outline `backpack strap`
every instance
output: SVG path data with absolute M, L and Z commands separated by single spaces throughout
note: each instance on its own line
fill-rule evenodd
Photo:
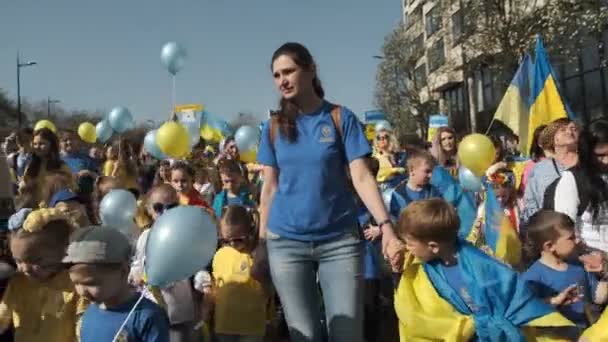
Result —
M 337 138 L 339 138 L 341 143 L 343 134 L 342 135 L 341 116 L 341 105 L 333 105 L 331 112 L 332 121 L 336 130 L 337 134 Z M 273 148 L 275 143 L 278 132 L 279 127 L 278 118 L 276 115 L 272 115 L 270 120 L 269 135 L 270 143 Z

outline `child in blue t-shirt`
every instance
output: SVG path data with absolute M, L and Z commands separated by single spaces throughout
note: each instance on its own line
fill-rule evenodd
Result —
M 80 338 L 82 342 L 96 341 L 169 342 L 169 321 L 166 314 L 158 305 L 132 290 L 127 281 L 129 270 L 129 262 L 131 255 L 131 247 L 126 236 L 112 228 L 97 226 L 91 226 L 77 230 L 72 236 L 70 244 L 63 262 L 69 265 L 69 275 L 76 288 L 77 292 L 91 303 L 83 314 L 80 331 Z
M 392 217 L 397 218 L 403 209 L 412 202 L 422 200 L 441 197 L 440 193 L 431 183 L 431 178 L 435 162 L 433 157 L 427 151 L 412 151 L 408 156 L 407 162 L 408 174 L 409 175 L 407 183 L 399 186 L 394 190 L 400 200 L 391 201 L 390 212 Z
M 578 242 L 574 230 L 574 224 L 568 216 L 557 212 L 546 210 L 541 210 L 530 218 L 526 229 L 527 235 L 527 250 L 531 260 L 537 259 L 523 275 L 530 288 L 540 297 L 556 307 L 558 311 L 580 328 L 587 328 L 593 317 L 589 317 L 593 304 L 605 304 L 608 296 L 608 282 L 599 280 L 597 275 L 585 271 L 583 265 L 576 260 L 577 246 Z

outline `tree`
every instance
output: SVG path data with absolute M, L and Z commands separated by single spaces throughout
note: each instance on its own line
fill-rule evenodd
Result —
M 463 20 L 463 29 L 468 38 L 463 40 L 463 47 L 466 51 L 469 68 L 475 69 L 482 65 L 488 66 L 504 76 L 503 81 L 509 82 L 524 54 L 533 50 L 536 35 L 541 35 L 554 63 L 568 63 L 577 57 L 582 47 L 587 43 L 594 40 L 605 29 L 608 18 L 608 12 L 605 0 L 461 0 L 462 14 L 466 13 L 466 18 L 479 18 L 479 20 Z
M 424 52 L 416 49 L 412 38 L 408 36 L 403 25 L 400 25 L 386 37 L 383 47 L 384 56 L 378 67 L 376 79 L 375 104 L 385 113 L 399 135 L 405 135 L 415 133 L 426 136 L 428 121 L 428 116 L 438 111 L 438 103 L 434 98 L 426 99 L 422 98 L 423 89 L 425 85 L 423 80 L 416 76 L 416 62 Z

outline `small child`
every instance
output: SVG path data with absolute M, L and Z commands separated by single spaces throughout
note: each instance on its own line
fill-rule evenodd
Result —
M 470 244 L 458 240 L 460 220 L 454 208 L 442 199 L 432 199 L 413 202 L 401 214 L 397 231 L 405 241 L 409 254 L 395 296 L 395 307 L 400 323 L 401 340 L 440 340 L 467 341 L 474 338 L 484 341 L 524 341 L 524 326 L 550 325 L 555 326 L 569 326 L 570 322 L 555 312 L 551 306 L 536 298 L 514 271 Z
M 110 146 L 106 149 L 106 160 L 103 166 L 103 175 L 106 176 L 116 177 L 120 182 L 122 187 L 134 192 L 134 193 L 139 191 L 139 186 L 137 182 L 137 167 L 131 159 L 131 155 L 129 154 L 130 146 L 123 138 L 117 140 Z
M 114 229 L 101 226 L 90 226 L 77 231 L 73 234 L 65 257 L 62 261 L 69 266 L 69 275 L 79 294 L 91 302 L 84 313 L 80 330 L 80 337 L 83 342 L 92 341 L 169 341 L 169 322 L 165 312 L 157 305 L 131 289 L 127 281 L 129 270 L 129 262 L 131 255 L 131 247 L 126 236 Z
M 193 329 L 197 322 L 197 306 L 194 304 L 195 300 L 194 291 L 191 285 L 190 279 L 185 279 L 173 283 L 161 289 L 159 294 L 156 288 L 152 288 L 152 300 L 166 308 L 171 326 L 170 331 L 171 338 L 180 341 L 187 341 L 192 340 L 197 332 Z M 179 206 L 178 197 L 177 192 L 168 184 L 162 184 L 151 189 L 148 193 L 146 207 L 149 216 L 154 220 L 158 219 L 165 211 L 173 208 Z M 137 242 L 134 260 L 131 266 L 130 280 L 133 285 L 140 287 L 144 285 L 144 276 L 145 250 L 150 229 L 145 229 L 140 236 Z
M 519 208 L 517 202 L 516 179 L 515 174 L 510 169 L 506 168 L 507 164 L 502 162 L 490 167 L 486 173 L 487 181 L 488 185 L 493 187 L 493 189 L 500 204 L 504 209 L 506 215 L 515 229 L 519 232 Z
M 218 168 L 223 189 L 215 197 L 213 203 L 213 207 L 216 217 L 221 217 L 223 208 L 229 205 L 238 205 L 250 208 L 255 208 L 256 204 L 253 200 L 247 181 L 242 174 L 239 164 L 236 160 L 228 159 L 221 159 L 218 164 Z
M 22 228 L 13 232 L 10 241 L 10 248 L 19 273 L 12 277 L 0 303 L 0 334 L 13 325 L 15 330 L 14 341 L 19 342 L 40 341 L 59 342 L 76 340 L 78 309 L 81 303 L 67 272 L 61 262 L 68 244 L 70 234 L 73 228 L 63 213 L 56 209 L 40 209 L 30 213 L 23 223 Z
M 403 200 L 395 201 L 391 201 L 390 212 L 392 217 L 398 218 L 400 213 L 406 206 L 412 202 L 425 199 L 441 197 L 440 193 L 431 183 L 431 178 L 435 164 L 435 161 L 431 154 L 425 151 L 415 150 L 408 155 L 407 165 L 409 176 L 406 184 L 402 184 L 395 189 L 395 193 Z
M 584 267 L 577 259 L 577 241 L 572 220 L 565 214 L 547 210 L 541 210 L 531 217 L 526 228 L 527 238 L 527 250 L 531 258 L 536 260 L 523 275 L 529 286 L 537 295 L 556 307 L 558 311 L 582 329 L 586 328 L 595 317 L 587 317 L 592 304 L 605 304 L 608 298 L 608 282 L 598 280 L 597 274 L 592 274 L 586 271 Z
M 255 219 L 247 209 L 241 206 L 228 206 L 223 215 L 220 222 L 220 234 L 222 247 L 217 251 L 213 260 L 213 270 L 215 301 L 214 313 L 215 331 L 220 342 L 235 341 L 264 341 L 268 311 L 271 294 L 269 275 L 256 275 L 254 261 L 252 254 L 256 248 L 258 234 Z
M 178 161 L 173 164 L 171 168 L 171 184 L 178 194 L 180 205 L 186 205 L 197 206 L 208 209 L 209 205 L 202 199 L 199 193 L 193 187 L 195 172 L 187 163 Z

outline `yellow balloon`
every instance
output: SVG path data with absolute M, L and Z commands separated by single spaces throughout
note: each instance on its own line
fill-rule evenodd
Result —
M 84 122 L 79 125 L 78 130 L 78 134 L 82 140 L 88 143 L 95 143 L 97 137 L 96 136 L 96 127 L 92 124 L 88 122 Z
M 190 138 L 187 129 L 179 123 L 172 121 L 164 123 L 158 130 L 156 134 L 156 142 L 161 151 L 171 158 L 181 158 L 186 156 L 190 150 Z
M 496 156 L 496 150 L 492 141 L 486 136 L 482 134 L 475 133 L 466 136 L 460 143 L 458 147 L 458 157 L 461 164 L 472 172 L 477 176 L 483 176 L 489 166 L 490 166 L 494 163 Z
M 257 149 L 254 149 L 249 151 L 243 152 L 239 152 L 240 158 L 241 161 L 245 163 L 254 163 L 256 162 L 257 154 Z
M 53 122 L 52 122 L 48 120 L 41 120 L 37 122 L 34 128 L 34 131 L 36 131 L 43 128 L 46 128 L 50 130 L 55 133 L 57 133 L 57 131 L 56 127 Z

